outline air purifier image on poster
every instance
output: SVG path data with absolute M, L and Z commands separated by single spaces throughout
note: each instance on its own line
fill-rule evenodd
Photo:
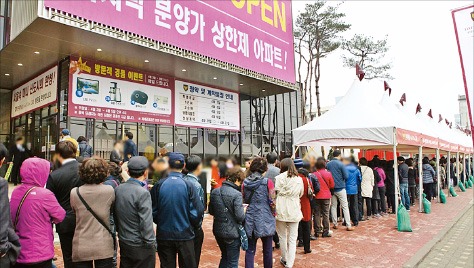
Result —
M 148 95 L 142 91 L 138 90 L 136 90 L 132 93 L 131 97 L 131 101 L 140 104 L 145 105 L 147 103 L 148 99 Z
M 76 96 L 80 97 L 84 94 L 99 94 L 99 81 L 97 80 L 87 79 L 79 77 L 78 76 L 77 81 Z

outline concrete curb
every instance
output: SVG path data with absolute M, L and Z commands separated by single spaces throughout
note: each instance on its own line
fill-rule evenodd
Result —
M 415 255 L 408 260 L 402 267 L 407 268 L 417 267 L 420 263 L 428 254 L 431 250 L 440 240 L 444 238 L 449 231 L 461 218 L 465 213 L 473 207 L 474 200 L 472 198 L 471 200 L 454 219 L 445 226 L 433 239 L 426 244 L 419 250 L 417 251 Z

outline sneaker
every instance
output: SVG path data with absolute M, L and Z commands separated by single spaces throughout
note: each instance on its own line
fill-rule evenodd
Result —
M 410 211 L 410 209 L 407 209 L 407 211 Z
M 355 227 L 351 226 L 352 227 L 347 227 L 347 229 L 345 230 L 350 231 L 354 231 L 355 229 Z
M 333 231 L 329 230 L 328 233 L 323 234 L 322 237 L 324 238 L 328 237 L 332 237 Z
M 304 245 L 302 241 L 299 241 L 297 245 L 297 247 L 303 247 Z
M 333 225 L 333 229 L 338 229 L 337 225 Z
M 280 262 L 285 268 L 287 264 L 287 262 L 282 259 L 284 258 L 280 258 Z
M 275 249 L 280 249 L 280 243 L 275 243 Z
M 310 248 L 307 252 L 305 249 L 304 254 L 308 254 L 312 253 L 312 251 Z
M 310 238 L 311 241 L 313 241 L 317 240 L 317 236 L 315 236 L 311 235 Z
M 380 214 L 376 214 L 375 216 L 376 218 L 380 218 L 382 216 Z

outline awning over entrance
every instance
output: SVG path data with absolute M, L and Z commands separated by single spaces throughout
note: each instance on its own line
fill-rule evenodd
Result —
M 241 74 L 189 59 L 188 58 L 203 56 L 186 54 L 186 58 L 163 52 L 147 43 L 141 45 L 121 40 L 108 36 L 106 32 L 100 34 L 41 18 L 37 18 L 0 52 L 0 89 L 12 90 L 38 73 L 70 55 L 75 55 L 130 67 L 146 71 L 153 72 L 175 77 L 179 79 L 192 81 L 199 83 L 226 89 L 257 97 L 294 91 L 294 87 L 286 87 L 254 78 Z

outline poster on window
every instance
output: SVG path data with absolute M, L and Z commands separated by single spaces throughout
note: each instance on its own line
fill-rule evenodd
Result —
M 173 124 L 173 96 L 172 91 L 173 83 L 173 79 L 165 76 L 143 72 L 109 64 L 80 58 L 76 58 L 71 60 L 70 68 L 69 72 L 70 76 L 70 82 L 68 115 L 78 117 L 157 124 Z
M 12 91 L 12 103 L 11 116 L 12 118 L 17 117 L 29 112 L 49 105 L 57 101 L 57 66 L 55 66 L 37 76 L 21 86 Z
M 187 82 L 175 80 L 175 122 L 177 125 L 235 131 L 240 131 L 240 124 L 239 97 L 238 93 L 223 90 L 209 87 Z

